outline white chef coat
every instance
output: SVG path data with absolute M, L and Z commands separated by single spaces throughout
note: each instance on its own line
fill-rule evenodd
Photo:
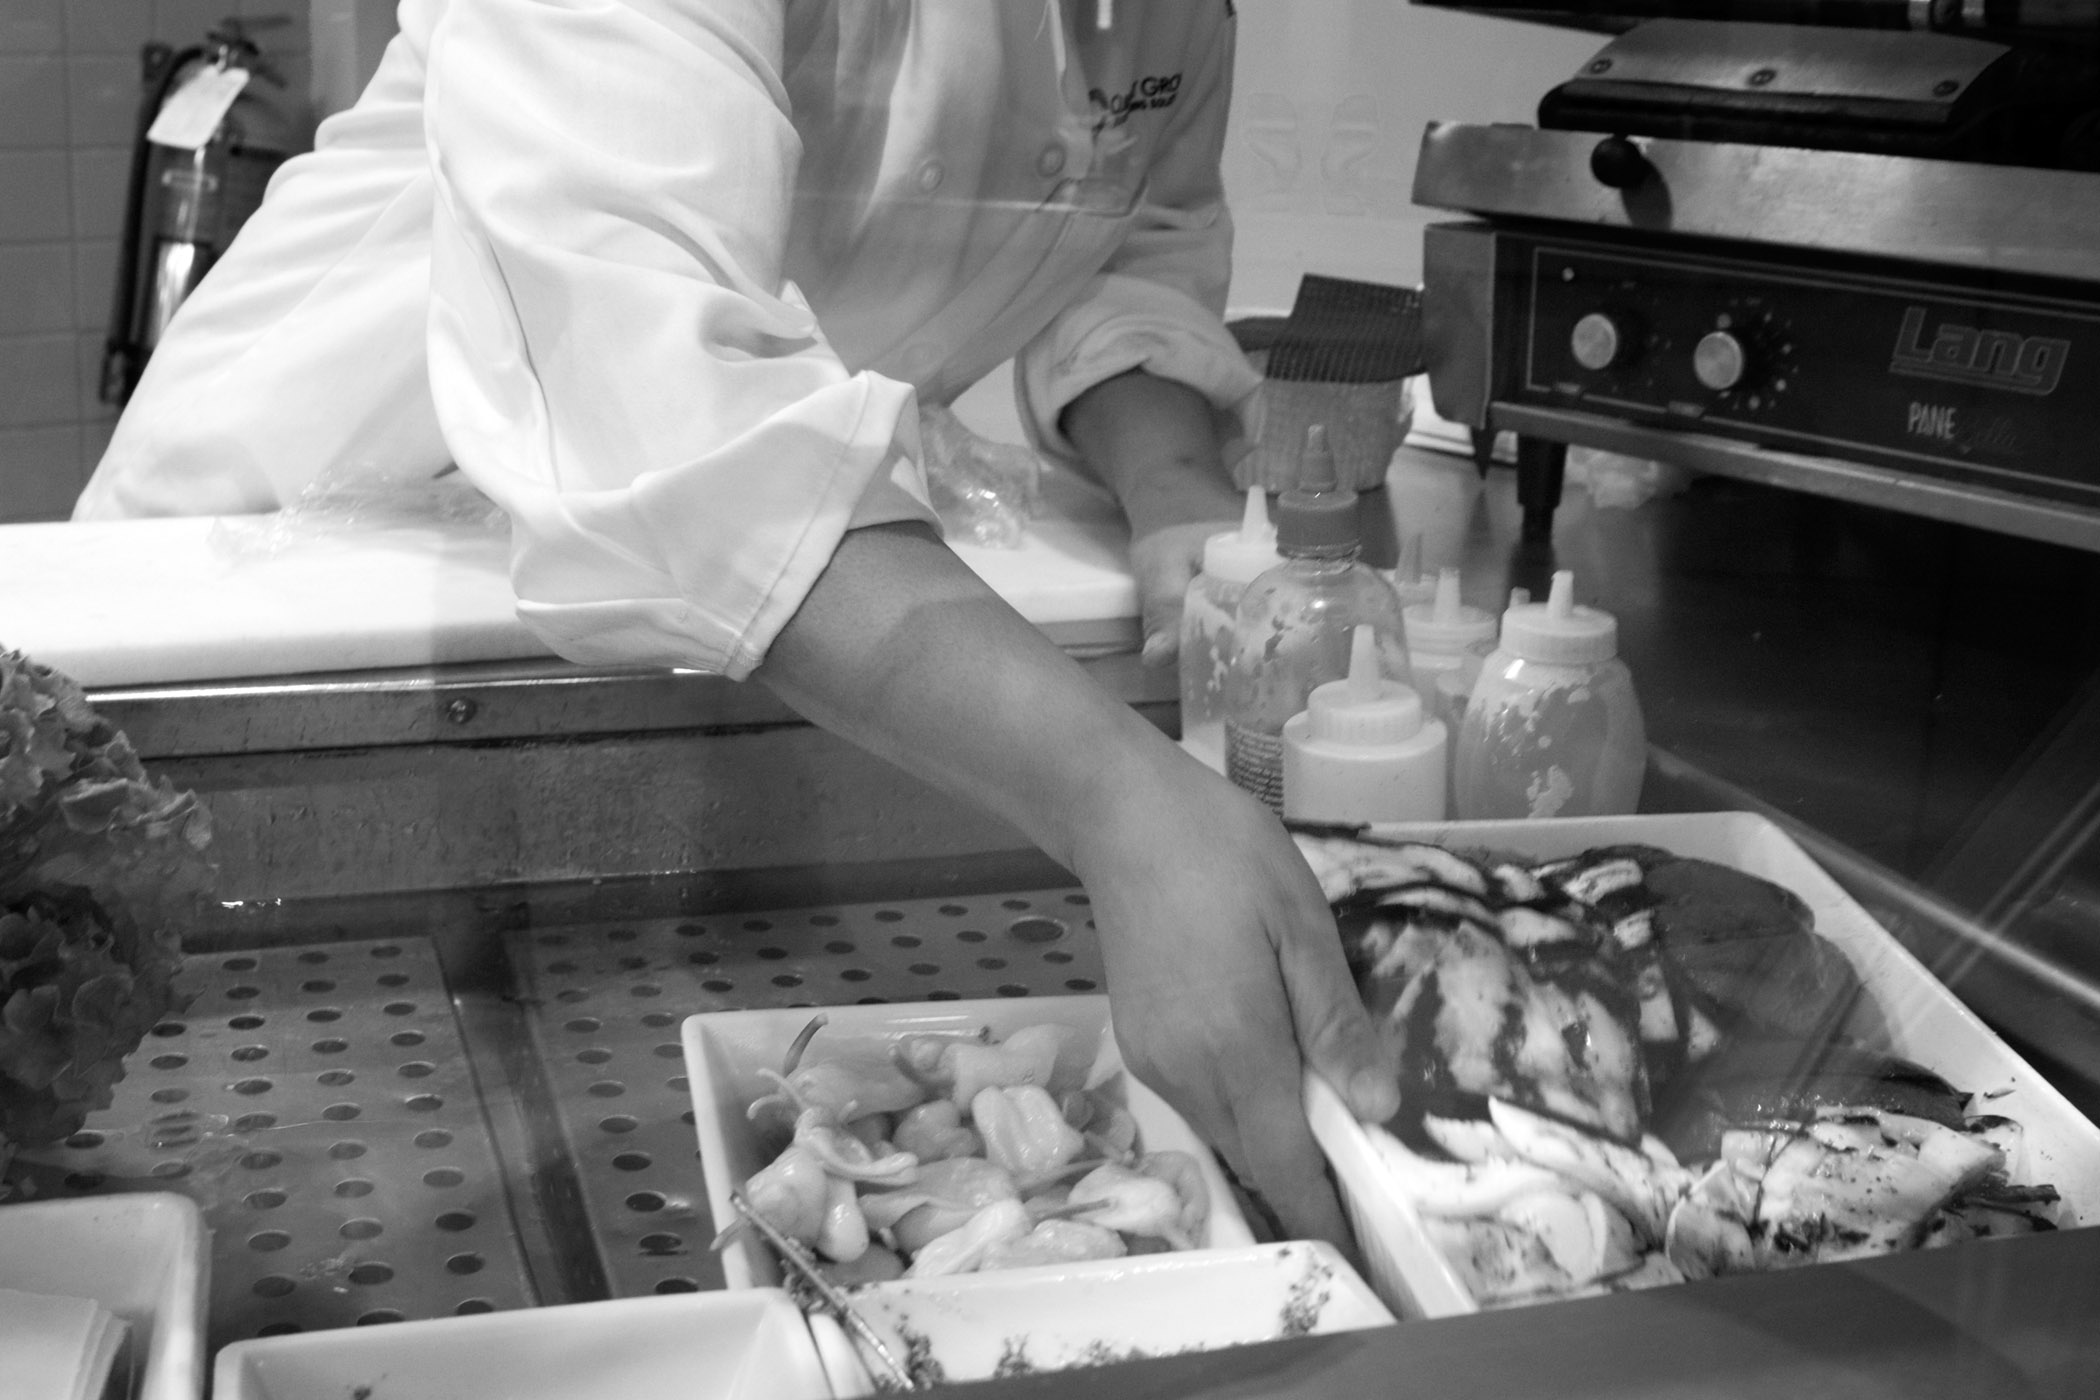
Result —
M 1234 51 L 1230 0 L 1145 0 L 1120 6 L 1107 30 L 1064 0 L 402 0 L 399 32 L 362 100 L 321 127 L 315 151 L 282 167 L 261 209 L 173 321 L 76 512 L 76 518 L 269 510 L 298 500 L 311 483 L 371 472 L 431 473 L 454 461 L 511 516 L 519 615 L 557 651 L 577 661 L 659 663 L 746 676 L 804 597 L 848 527 L 931 516 L 917 462 L 915 393 L 942 403 L 1012 357 L 1023 424 L 1040 449 L 1068 456 L 1057 415 L 1089 386 L 1136 366 L 1195 387 L 1225 413 L 1243 409 L 1259 381 L 1221 324 L 1232 236 L 1218 173 Z

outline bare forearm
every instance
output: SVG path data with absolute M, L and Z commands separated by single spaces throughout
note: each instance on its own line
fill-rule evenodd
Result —
M 1276 1207 L 1293 1235 L 1345 1241 L 1348 1233 L 1299 1103 L 1300 1066 L 1308 1060 L 1375 1122 L 1395 1111 L 1395 1080 L 1354 990 L 1319 887 L 1272 815 L 1179 750 L 1099 686 L 986 587 L 923 526 L 880 526 L 850 532 L 757 675 L 809 718 L 939 786 L 1007 818 L 1081 879 L 1092 902 L 1118 1040 L 1129 1066 L 1176 1105 Z
M 774 643 L 756 676 L 809 719 L 957 796 L 965 797 L 1009 820 L 1056 859 L 1071 865 L 1074 826 L 1112 797 L 1111 782 L 1135 755 L 1171 753 L 1171 746 L 1143 719 L 1109 695 L 971 572 L 928 529 L 903 524 L 850 531 L 798 612 Z
M 1180 524 L 1237 519 L 1241 505 L 1225 466 L 1213 410 L 1205 397 L 1188 386 L 1135 370 L 1100 383 L 1075 400 L 1065 411 L 1062 425 L 1087 462 L 1116 495 L 1130 521 L 1134 539 Z
M 1243 504 L 1226 471 L 1212 407 L 1200 394 L 1184 385 L 1135 370 L 1097 384 L 1073 402 L 1062 420 L 1068 436 L 1118 497 L 1131 526 L 1130 562 L 1138 589 L 1145 661 L 1164 665 L 1176 652 L 1184 595 L 1201 559 L 1205 539 L 1241 517 Z

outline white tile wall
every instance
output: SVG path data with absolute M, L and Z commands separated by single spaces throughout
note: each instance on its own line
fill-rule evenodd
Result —
M 308 68 L 308 0 L 0 0 L 0 523 L 64 518 L 108 439 L 115 412 L 98 401 L 96 387 L 111 302 L 132 132 L 140 99 L 139 52 L 155 37 L 179 45 L 195 44 L 222 17 L 283 15 L 288 23 L 258 32 L 258 39 L 285 75 L 292 94 L 305 94 Z

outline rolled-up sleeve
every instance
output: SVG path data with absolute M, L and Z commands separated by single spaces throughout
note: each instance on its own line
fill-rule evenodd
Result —
M 1232 421 L 1227 435 L 1244 434 L 1259 378 L 1222 322 L 1231 275 L 1232 229 L 1220 167 L 1229 111 L 1234 53 L 1232 23 L 1217 21 L 1204 51 L 1191 57 L 1191 77 L 1150 166 L 1144 197 L 1117 252 L 1079 295 L 1017 357 L 1016 387 L 1021 420 L 1035 447 L 1070 461 L 1078 454 L 1059 428 L 1059 418 L 1072 401 L 1101 381 L 1136 368 L 1195 388 Z
M 932 516 L 918 471 L 912 388 L 874 374 L 847 372 L 781 267 L 800 151 L 781 82 L 781 0 L 454 0 L 431 39 L 425 125 L 436 189 L 429 338 L 431 387 L 448 446 L 469 476 L 510 513 L 519 615 L 558 652 L 577 661 L 667 664 L 744 677 L 756 666 L 852 526 Z

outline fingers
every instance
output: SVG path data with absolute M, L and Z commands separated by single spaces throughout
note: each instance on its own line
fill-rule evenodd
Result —
M 1240 1152 L 1227 1157 L 1277 1216 L 1288 1238 L 1324 1240 L 1353 1255 L 1353 1237 L 1340 1204 L 1327 1178 L 1325 1158 L 1311 1134 L 1301 1096 L 1302 1077 L 1295 1056 L 1275 1055 L 1244 1059 L 1229 1068 L 1240 1090 L 1232 1106 Z
M 1397 1054 L 1368 1015 L 1347 964 L 1331 911 L 1293 845 L 1290 856 L 1297 868 L 1289 877 L 1291 904 L 1276 931 L 1277 955 L 1300 1047 L 1308 1064 L 1333 1086 L 1360 1120 L 1383 1123 L 1400 1109 Z
M 1154 530 L 1133 541 L 1130 557 L 1139 597 L 1143 643 L 1142 658 L 1147 664 L 1165 665 L 1178 654 L 1183 608 L 1189 584 L 1200 570 L 1205 540 L 1229 526 L 1229 522 L 1199 521 Z
M 1200 564 L 1200 540 L 1193 557 L 1181 530 L 1158 531 L 1133 545 L 1131 559 L 1137 585 L 1143 638 L 1142 660 L 1148 664 L 1164 665 L 1177 656 L 1184 601 L 1189 584 Z

